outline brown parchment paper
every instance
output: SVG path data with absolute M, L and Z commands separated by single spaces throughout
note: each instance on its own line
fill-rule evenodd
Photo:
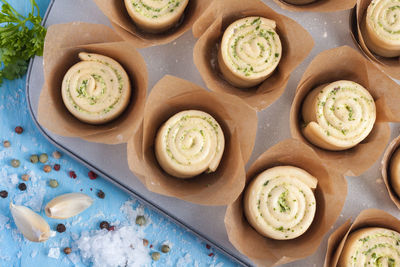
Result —
M 88 141 L 109 144 L 125 143 L 138 127 L 141 121 L 144 109 L 148 79 L 146 64 L 140 54 L 128 43 L 124 41 L 109 28 L 103 25 L 75 22 L 73 23 L 53 25 L 48 28 L 44 48 L 44 72 L 45 82 L 40 95 L 38 110 L 38 119 L 40 124 L 55 134 L 70 137 L 78 137 Z M 97 53 L 111 57 L 122 65 L 130 78 L 132 91 L 131 102 L 123 114 L 114 121 L 101 125 L 92 125 L 84 123 L 75 118 L 65 107 L 61 95 L 61 86 L 63 78 L 68 69 L 79 61 L 78 54 L 83 51 Z
M 400 79 L 400 57 L 388 58 L 382 57 L 373 53 L 366 45 L 364 39 L 363 34 L 361 30 L 361 23 L 365 18 L 369 4 L 371 3 L 371 0 L 357 0 L 357 4 L 351 13 L 350 21 L 350 25 L 351 35 L 355 43 L 368 59 L 369 59 L 375 64 L 383 71 L 392 77 L 396 79 Z
M 325 163 L 342 173 L 349 176 L 356 176 L 360 175 L 368 169 L 380 156 L 383 152 L 390 138 L 390 129 L 387 122 L 398 122 L 400 118 L 400 86 L 382 72 L 372 63 L 355 50 L 347 46 L 343 46 L 325 51 L 316 56 L 307 68 L 296 90 L 296 94 L 291 107 L 290 116 L 290 125 L 292 137 L 300 140 L 311 146 Z M 368 137 L 355 147 L 344 151 L 330 151 L 322 149 L 312 144 L 302 135 L 301 128 L 301 109 L 303 100 L 309 91 L 322 84 L 334 82 L 338 80 L 350 80 L 358 83 L 364 86 L 371 94 L 375 101 L 377 112 L 377 120 L 373 129 Z
M 165 76 L 152 89 L 145 107 L 144 117 L 142 125 L 128 141 L 127 150 L 128 163 L 131 170 L 146 186 L 152 192 L 174 197 L 198 204 L 207 205 L 225 205 L 233 202 L 242 191 L 245 183 L 245 164 L 249 159 L 254 146 L 257 128 L 257 116 L 255 111 L 238 97 L 208 91 L 188 81 L 172 76 Z M 225 150 L 220 164 L 216 172 L 208 174 L 204 173 L 190 179 L 181 179 L 173 177 L 162 170 L 157 161 L 154 151 L 154 140 L 158 130 L 169 118 L 181 110 L 196 109 L 204 111 L 213 116 L 221 125 L 225 138 Z
M 332 12 L 346 10 L 350 9 L 354 7 L 356 3 L 356 0 L 319 0 L 313 3 L 308 4 L 304 5 L 296 5 L 288 3 L 283 0 L 272 0 L 276 3 L 283 9 L 285 9 L 290 11 L 294 11 L 317 12 Z
M 218 0 L 213 3 L 193 25 L 193 33 L 196 38 L 200 37 L 196 43 L 194 49 L 194 62 L 207 86 L 213 91 L 226 93 L 238 96 L 258 111 L 266 108 L 280 97 L 284 91 L 291 73 L 307 56 L 313 47 L 314 42 L 310 34 L 300 25 L 293 20 L 274 11 L 262 2 L 258 0 Z M 242 89 L 233 86 L 226 81 L 220 71 L 218 66 L 217 59 L 219 45 L 225 30 L 230 24 L 238 19 L 249 16 L 259 16 L 274 20 L 277 22 L 277 32 L 281 40 L 282 46 L 282 58 L 277 68 L 271 76 L 262 83 L 254 88 Z
M 338 174 L 333 170 L 329 170 L 319 158 L 317 154 L 307 145 L 295 139 L 287 139 L 270 148 L 265 152 L 252 164 L 247 173 L 246 178 L 246 185 L 260 173 L 269 168 L 276 166 L 289 165 L 298 167 L 304 169 L 318 179 L 318 183 L 317 188 L 314 192 L 316 198 L 317 208 L 313 223 L 307 231 L 301 236 L 292 240 L 275 240 L 264 237 L 251 227 L 244 214 L 243 205 L 243 192 L 235 202 L 229 205 L 225 217 L 225 222 L 226 228 L 230 242 L 243 254 L 250 258 L 257 266 L 274 266 L 294 261 L 308 256 L 314 253 L 319 246 L 323 237 L 330 229 L 336 220 L 340 213 L 344 204 L 347 193 L 347 182 L 343 175 Z
M 180 23 L 175 27 L 164 33 L 155 34 L 143 32 L 142 30 L 138 28 L 128 14 L 123 0 L 93 0 L 104 14 L 109 18 L 114 29 L 121 37 L 135 46 L 140 48 L 164 44 L 168 43 L 178 38 L 191 28 L 193 24 L 210 4 L 214 0 L 190 0 L 185 10 L 184 15 Z
M 394 189 L 392 188 L 390 178 L 390 167 L 392 155 L 396 152 L 400 145 L 400 136 L 399 136 L 393 140 L 386 149 L 386 150 L 382 159 L 381 165 L 381 169 L 382 177 L 388 191 L 389 195 L 391 199 L 398 208 L 400 209 L 400 198 L 396 193 Z
M 349 220 L 335 231 L 331 235 L 328 240 L 328 247 L 327 249 L 324 267 L 336 267 L 345 243 L 350 233 L 359 229 L 369 227 L 380 227 L 390 229 L 395 231 L 400 232 L 400 221 L 396 218 L 382 210 L 376 209 L 368 209 L 362 211 L 357 217 L 351 225 L 350 220 Z

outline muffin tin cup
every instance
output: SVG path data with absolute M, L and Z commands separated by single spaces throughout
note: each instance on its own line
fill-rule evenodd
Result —
M 190 0 L 181 19 L 177 25 L 163 33 L 148 33 L 143 31 L 137 27 L 129 15 L 127 11 L 123 0 L 93 0 L 100 9 L 109 19 L 114 29 L 122 38 L 138 48 L 160 45 L 170 43 L 182 35 L 187 31 L 190 30 L 193 24 L 210 4 L 214 0 Z
M 308 4 L 301 5 L 297 5 L 289 3 L 284 0 L 272 0 L 283 9 L 290 10 L 288 11 L 307 12 L 333 12 L 351 9 L 355 6 L 356 2 L 356 0 L 318 0 L 315 2 Z
M 400 86 L 382 72 L 372 63 L 355 50 L 347 46 L 343 46 L 325 51 L 316 56 L 309 65 L 303 75 L 296 90 L 296 94 L 291 107 L 290 116 L 290 126 L 292 137 L 301 141 L 311 146 L 322 160 L 329 166 L 348 176 L 357 176 L 363 173 L 376 162 L 383 152 L 390 138 L 390 128 L 388 122 L 398 122 L 400 119 L 400 107 L 398 104 L 400 100 Z M 337 81 L 338 80 L 348 80 L 356 82 L 360 84 L 366 88 L 375 100 L 377 118 L 374 127 L 368 137 L 353 148 L 342 151 L 330 151 L 322 149 L 310 143 L 303 135 L 301 131 L 301 109 L 304 99 L 309 91 L 320 85 Z
M 244 188 L 245 180 L 245 165 L 249 159 L 254 146 L 257 128 L 257 116 L 255 111 L 238 97 L 207 91 L 195 84 L 173 76 L 165 76 L 153 87 L 147 101 L 141 126 L 133 135 L 128 143 L 127 150 L 128 163 L 131 170 L 146 186 L 150 191 L 160 194 L 174 197 L 198 204 L 211 206 L 226 205 L 234 201 Z M 168 174 L 160 167 L 155 156 L 154 147 L 154 142 L 158 129 L 172 116 L 180 111 L 193 109 L 206 112 L 215 118 L 222 128 L 225 139 L 225 147 L 222 159 L 216 171 L 212 173 L 204 173 L 189 179 L 179 179 Z
M 38 109 L 38 119 L 41 125 L 57 135 L 68 137 L 78 137 L 88 141 L 107 144 L 115 144 L 126 143 L 130 136 L 139 126 L 142 119 L 145 104 L 148 79 L 146 64 L 144 60 L 134 47 L 124 41 L 109 28 L 103 25 L 75 22 L 66 24 L 58 24 L 49 27 L 45 40 L 44 53 L 44 73 L 45 81 L 40 95 Z M 79 52 L 87 52 L 101 54 L 112 58 L 120 63 L 127 73 L 130 79 L 132 93 L 129 105 L 119 117 L 110 122 L 100 125 L 91 125 L 80 121 L 71 114 L 64 105 L 61 94 L 61 87 L 64 75 L 73 65 L 80 61 L 78 57 Z
M 208 88 L 216 92 L 220 92 L 238 96 L 255 109 L 259 111 L 264 109 L 270 105 L 282 95 L 288 82 L 290 75 L 299 64 L 307 57 L 314 45 L 314 42 L 310 34 L 299 24 L 293 20 L 274 11 L 262 2 L 257 0 L 221 0 L 214 2 L 214 6 L 206 10 L 193 26 L 193 33 L 195 37 L 199 38 L 195 45 L 193 55 L 195 64 Z M 218 51 L 221 40 L 225 30 L 230 24 L 239 19 L 250 16 L 259 16 L 276 21 L 277 27 L 276 31 L 280 38 L 282 45 L 282 57 L 278 66 L 270 77 L 260 84 L 252 88 L 246 89 L 236 88 L 225 80 L 218 66 Z
M 248 222 L 244 214 L 243 201 L 244 191 L 233 203 L 228 206 L 225 217 L 225 224 L 230 242 L 243 254 L 250 258 L 257 266 L 274 266 L 287 263 L 304 258 L 314 253 L 318 248 L 325 234 L 329 231 L 339 215 L 343 207 L 347 193 L 347 183 L 345 177 L 333 169 L 327 168 L 314 151 L 309 146 L 295 139 L 287 139 L 273 146 L 263 153 L 257 159 L 250 167 L 246 175 L 246 185 L 260 173 L 272 167 L 288 165 L 298 167 L 305 170 L 318 179 L 318 185 L 314 192 L 316 199 L 317 210 L 312 224 L 308 230 L 298 238 L 290 240 L 274 240 L 263 236 L 256 231 Z
M 365 18 L 369 4 L 371 3 L 371 0 L 357 0 L 357 4 L 350 14 L 350 31 L 353 41 L 366 57 L 372 62 L 380 69 L 387 74 L 392 77 L 399 80 L 400 78 L 400 57 L 388 58 L 382 57 L 373 53 L 366 45 L 361 30 L 361 21 Z
M 399 136 L 393 140 L 387 147 L 381 162 L 381 168 L 382 178 L 388 191 L 390 197 L 394 204 L 400 209 L 400 198 L 396 193 L 392 186 L 391 187 L 390 176 L 390 169 L 391 159 L 396 150 L 399 148 L 400 144 L 400 136 Z
M 348 220 L 331 234 L 328 240 L 328 245 L 326 254 L 325 259 L 324 267 L 336 267 L 338 263 L 340 257 L 346 241 L 350 233 L 362 228 L 369 227 L 381 227 L 400 232 L 400 222 L 398 219 L 386 212 L 378 209 L 368 209 L 362 211 L 356 218 L 352 224 L 350 219 Z

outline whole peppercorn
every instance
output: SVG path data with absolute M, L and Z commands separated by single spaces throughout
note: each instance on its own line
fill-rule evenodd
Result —
M 35 155 L 31 155 L 30 158 L 30 162 L 34 164 L 38 162 L 39 160 L 39 159 L 38 155 L 34 154 Z
M 89 178 L 92 180 L 96 179 L 98 176 L 97 174 L 92 171 L 89 171 L 88 174 Z
M 56 228 L 57 232 L 62 233 L 66 231 L 66 228 L 64 224 L 58 224 Z
M 53 179 L 50 179 L 49 182 L 49 186 L 53 188 L 59 187 L 58 186 L 59 184 L 57 180 Z
M 65 247 L 67 248 L 63 248 L 65 249 L 63 250 L 66 255 L 67 253 L 67 255 L 71 253 L 72 251 L 70 247 Z
M 4 190 L 2 191 L 0 191 L 0 197 L 3 198 L 7 198 L 8 196 L 8 192 Z
M 164 244 L 163 246 L 162 244 L 161 251 L 164 253 L 168 253 L 170 251 L 170 247 L 169 246 Z
M 20 161 L 16 159 L 12 159 L 14 160 L 11 160 L 11 166 L 15 168 L 18 168 L 20 165 Z
M 10 147 L 10 145 L 11 145 L 9 141 L 7 141 L 7 140 L 3 142 L 3 146 L 6 148 Z
M 30 177 L 28 174 L 23 174 L 21 177 L 22 180 L 24 181 L 28 181 Z
M 55 159 L 59 159 L 61 157 L 61 153 L 58 151 L 54 151 L 52 154 L 52 155 Z
M 149 243 L 150 242 L 146 239 L 143 239 L 143 246 L 147 247 L 147 246 Z
M 108 222 L 104 221 L 103 220 L 100 224 L 100 229 L 109 229 L 109 227 L 110 227 Z
M 59 164 L 55 164 L 53 167 L 53 168 L 55 171 L 59 171 L 61 166 Z
M 39 160 L 41 163 L 46 163 L 48 160 L 48 155 L 46 153 L 42 153 L 41 155 L 40 153 Z
M 49 173 L 52 169 L 50 165 L 44 165 L 43 170 L 45 171 L 43 172 Z
M 15 126 L 15 131 L 17 134 L 21 134 L 23 132 L 23 128 L 21 126 L 17 126 L 16 128 Z
M 25 183 L 20 183 L 18 186 L 19 190 L 24 191 L 28 188 L 27 187 Z
M 139 214 L 136 218 L 135 223 L 140 226 L 142 226 L 146 224 L 146 220 L 144 216 L 140 215 Z
M 101 190 L 100 189 L 97 193 L 97 196 L 102 199 L 106 198 L 105 197 L 105 193 Z
M 151 254 L 151 258 L 155 261 L 158 261 L 159 260 L 161 256 L 159 252 L 154 252 Z

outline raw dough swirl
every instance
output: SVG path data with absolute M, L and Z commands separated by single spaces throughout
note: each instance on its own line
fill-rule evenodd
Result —
M 189 178 L 200 174 L 204 172 L 214 172 L 218 167 L 224 151 L 225 141 L 223 132 L 217 121 L 209 114 L 205 112 L 196 110 L 186 110 L 178 113 L 171 117 L 158 131 L 155 142 L 155 151 L 157 159 L 162 168 L 168 173 L 173 176 L 181 178 Z
M 317 179 L 302 169 L 291 166 L 279 166 L 268 169 L 257 176 L 250 184 L 246 190 L 244 198 L 244 206 L 245 214 L 250 224 L 262 235 L 273 239 L 282 240 L 286 240 L 293 239 L 303 234 L 311 226 L 316 210 L 316 200 L 313 191 L 317 186 Z
M 269 77 L 279 64 L 282 54 L 282 48 L 280 39 L 275 30 L 276 26 L 275 21 L 260 17 L 248 17 L 236 21 L 227 28 L 224 33 L 219 51 L 218 58 L 219 67 L 225 79 L 233 85 L 238 87 L 245 88 L 251 87 L 260 83 Z
M 131 88 L 129 78 L 126 72 L 118 62 L 109 57 L 97 54 L 80 52 L 79 57 L 82 61 L 76 64 L 69 69 L 65 75 L 62 84 L 62 98 L 67 109 L 78 119 L 84 122 L 92 124 L 102 124 L 111 121 L 120 115 L 125 109 L 130 102 Z
M 398 147 L 395 152 L 392 156 L 390 162 L 390 183 L 395 192 L 396 192 L 397 196 L 400 196 L 400 150 Z
M 355 146 L 366 138 L 373 128 L 376 118 L 376 109 L 374 100 L 368 91 L 362 86 L 354 82 L 342 80 L 328 84 L 324 84 L 312 90 L 307 96 L 303 104 L 302 110 L 302 114 L 305 126 L 302 130 L 304 136 L 313 144 L 321 148 L 335 151 L 348 149 Z
M 375 227 L 370 227 L 358 230 L 350 234 L 345 244 L 339 260 L 338 267 L 376 266 L 374 267 L 384 266 L 391 267 L 400 266 L 400 233 L 388 229 Z
M 400 56 L 400 0 L 373 0 L 368 7 L 367 13 L 361 27 L 366 44 L 370 50 L 371 50 L 375 53 L 384 57 L 395 57 Z
M 142 29 L 149 32 L 158 33 L 163 32 L 171 28 L 176 25 L 179 21 L 183 14 L 185 9 L 189 2 L 189 0 L 125 0 L 125 5 L 129 15 L 136 24 Z

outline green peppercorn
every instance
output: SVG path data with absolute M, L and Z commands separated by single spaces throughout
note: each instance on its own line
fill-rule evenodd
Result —
M 142 226 L 146 224 L 146 220 L 144 216 L 140 215 L 137 216 L 135 221 L 137 225 Z
M 30 162 L 34 164 L 38 162 L 39 160 L 39 159 L 38 155 L 34 154 L 35 155 L 31 155 L 30 158 Z
M 57 180 L 53 179 L 50 179 L 49 182 L 49 186 L 53 188 L 59 187 L 58 186 L 59 184 Z
M 159 252 L 153 252 L 151 255 L 151 256 L 154 261 L 158 261 L 159 260 L 161 256 Z
M 39 161 L 42 163 L 46 163 L 48 160 L 48 155 L 46 153 L 42 153 L 39 157 Z
M 11 160 L 11 166 L 15 168 L 18 168 L 20 165 L 20 161 L 16 159 L 12 159 L 14 160 Z
M 162 244 L 161 251 L 164 253 L 168 253 L 170 251 L 170 247 L 169 246 L 164 244 L 163 246 Z

